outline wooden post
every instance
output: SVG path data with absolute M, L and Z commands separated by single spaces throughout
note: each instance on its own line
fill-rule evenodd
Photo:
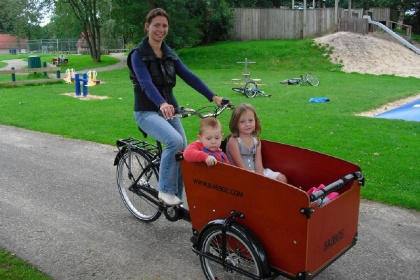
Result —
M 303 17 L 302 38 L 301 38 L 302 40 L 305 36 L 306 31 L 307 11 L 307 0 L 304 0 L 303 5 Z
M 338 4 L 339 0 L 335 0 L 335 22 L 336 28 L 337 30 L 338 20 Z
M 351 0 L 348 0 L 348 18 L 352 18 L 351 5 Z
M 15 82 L 16 81 L 16 77 L 15 73 L 13 73 L 11 74 L 12 80 L 12 82 Z M 11 70 L 14 71 L 15 69 L 16 68 L 12 67 Z
M 44 60 L 43 65 L 43 67 L 46 68 L 47 66 L 47 64 Z M 48 77 L 48 76 L 47 72 L 45 72 L 42 74 L 46 77 Z

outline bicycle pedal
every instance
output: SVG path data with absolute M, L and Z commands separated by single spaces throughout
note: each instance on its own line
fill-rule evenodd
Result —
M 159 203 L 167 207 L 172 207 L 181 205 L 183 204 L 182 200 L 180 203 L 176 204 L 169 204 L 167 203 L 161 199 L 159 199 Z

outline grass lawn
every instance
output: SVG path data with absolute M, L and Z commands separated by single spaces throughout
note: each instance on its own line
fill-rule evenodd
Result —
M 23 261 L 18 258 L 14 255 L 4 250 L 0 246 L 0 279 L 5 280 L 47 280 L 52 279 L 35 268 Z
M 366 185 L 362 190 L 362 198 L 413 209 L 420 210 L 420 175 L 419 143 L 420 123 L 416 122 L 361 117 L 354 114 L 375 108 L 392 101 L 420 93 L 420 79 L 395 77 L 390 75 L 377 76 L 373 75 L 341 72 L 340 65 L 331 64 L 326 54 L 330 51 L 319 47 L 309 40 L 276 40 L 241 42 L 225 42 L 203 47 L 179 50 L 180 57 L 189 68 L 206 82 L 218 95 L 229 98 L 234 105 L 243 102 L 252 103 L 256 108 L 263 125 L 261 138 L 285 143 L 314 150 L 347 160 L 360 166 L 366 179 Z M 113 145 L 116 139 L 132 136 L 140 137 L 133 118 L 133 90 L 126 68 L 104 72 L 98 71 L 98 78 L 104 82 L 98 86 L 89 88 L 89 94 L 110 97 L 102 100 L 84 100 L 62 95 L 74 92 L 74 84 L 56 84 L 0 88 L 0 123 L 18 127 Z M 252 77 L 261 79 L 260 89 L 273 96 L 249 99 L 231 90 L 233 86 L 231 79 L 241 77 L 245 65 L 235 63 L 246 59 L 257 62 L 248 66 Z M 195 108 L 209 103 L 179 79 L 175 92 L 180 105 Z M 319 87 L 281 85 L 280 80 L 296 77 L 308 72 L 314 72 L 321 80 Z M 183 119 L 189 142 L 195 140 L 198 132 L 199 118 Z M 84 65 L 84 57 L 69 57 L 74 69 L 87 69 L 87 65 L 79 66 L 78 58 Z M 329 97 L 330 103 L 309 103 L 310 97 Z M 224 128 L 225 135 L 229 133 L 227 127 L 230 113 L 219 116 Z M 0 61 L 11 57 L 0 56 Z

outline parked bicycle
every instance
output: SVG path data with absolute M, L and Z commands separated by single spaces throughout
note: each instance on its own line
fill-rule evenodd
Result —
M 299 78 L 297 78 L 287 79 L 280 82 L 282 84 L 286 84 L 291 85 L 295 84 L 297 85 L 301 85 L 305 83 L 307 83 L 312 86 L 318 86 L 320 82 L 318 77 L 314 74 L 312 73 L 308 73 L 303 76 L 302 74 Z
M 269 97 L 272 96 L 265 93 L 265 92 L 258 89 L 258 86 L 256 82 L 254 81 L 247 81 L 243 87 L 235 87 L 231 89 L 233 90 L 240 93 L 244 95 L 248 98 L 252 98 L 258 95 L 260 95 L 265 97 Z

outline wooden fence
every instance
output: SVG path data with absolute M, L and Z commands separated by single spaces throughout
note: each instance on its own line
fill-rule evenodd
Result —
M 369 24 L 368 19 L 362 18 L 340 18 L 339 23 L 339 31 L 344 31 L 358 33 L 363 34 L 367 34 L 369 31 Z
M 241 41 L 267 39 L 298 39 L 323 36 L 323 35 L 335 32 L 346 28 L 350 31 L 355 30 L 360 33 L 367 32 L 362 18 L 365 11 L 362 9 L 355 9 L 350 12 L 346 9 L 338 8 L 322 8 L 302 10 L 298 9 L 282 9 L 248 8 L 236 8 L 234 11 L 234 22 L 231 34 L 231 39 Z M 389 17 L 394 14 L 392 10 L 388 8 L 373 8 L 365 12 L 368 12 L 373 15 L 372 19 L 379 20 Z M 361 21 L 355 21 L 356 18 L 361 19 Z M 340 23 L 340 19 L 346 19 Z
M 52 67 L 32 68 L 18 69 L 20 70 L 15 70 L 13 66 L 11 70 L 0 70 L 0 75 L 7 74 L 11 75 L 11 81 L 9 82 L 1 82 L 0 85 L 19 85 L 28 84 L 47 83 L 59 81 L 61 81 L 60 76 L 61 67 L 54 66 Z M 43 73 L 44 77 L 48 79 L 32 79 L 26 80 L 16 81 L 16 74 L 29 74 L 32 73 Z M 50 72 L 55 72 L 56 74 L 56 78 L 47 78 L 48 77 L 47 73 Z
M 303 23 L 304 11 L 296 9 L 263 9 L 239 8 L 235 9 L 234 24 L 232 31 L 232 39 L 241 41 L 244 40 L 271 39 L 298 39 L 319 36 L 336 31 L 335 16 L 335 8 L 314 9 L 306 10 L 306 22 Z

